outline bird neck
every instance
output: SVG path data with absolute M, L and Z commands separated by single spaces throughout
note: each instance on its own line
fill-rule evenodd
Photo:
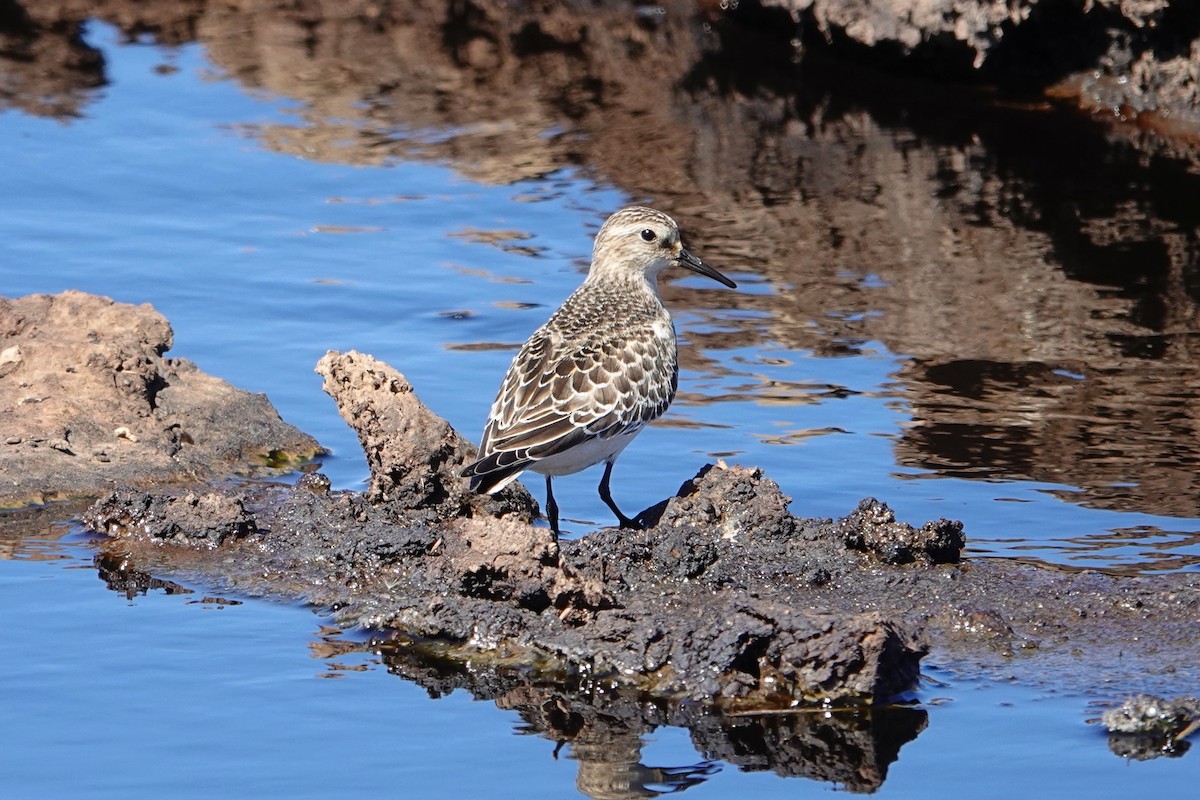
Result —
M 636 271 L 612 270 L 600 270 L 592 269 L 582 285 L 594 289 L 601 289 L 606 292 L 615 291 L 627 295 L 632 302 L 639 304 L 649 297 L 653 303 L 661 305 L 661 299 L 658 283 L 658 274 L 660 270 Z
M 572 328 L 577 322 L 586 320 L 590 326 L 600 319 L 610 320 L 619 319 L 650 321 L 669 317 L 654 285 L 641 275 L 607 276 L 601 278 L 591 274 L 564 303 L 551 319 L 561 327 Z

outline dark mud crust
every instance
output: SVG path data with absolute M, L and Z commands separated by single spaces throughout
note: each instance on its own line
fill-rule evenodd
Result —
M 1200 729 L 1200 699 L 1192 696 L 1173 698 L 1166 698 L 1145 694 L 1138 694 L 1128 698 L 1118 707 L 1107 711 L 1102 715 L 1101 722 L 1109 732 L 1109 747 L 1116 754 L 1125 758 L 1145 760 L 1162 756 L 1177 757 L 1187 752 L 1189 745 L 1185 738 Z
M 117 491 L 100 501 L 85 514 L 88 526 L 119 538 L 114 544 L 136 562 L 143 555 L 169 570 L 176 552 L 184 569 L 208 571 L 203 554 L 215 547 L 224 553 L 213 561 L 221 582 L 252 593 L 300 596 L 331 611 L 342 623 L 402 631 L 409 636 L 452 643 L 465 651 L 553 663 L 665 698 L 688 699 L 730 708 L 787 706 L 795 700 L 869 701 L 891 697 L 913 687 L 925 644 L 909 625 L 878 611 L 840 612 L 807 609 L 791 590 L 766 591 L 761 579 L 790 581 L 783 562 L 746 557 L 756 550 L 753 532 L 741 528 L 728 540 L 721 529 L 686 525 L 628 533 L 603 531 L 577 542 L 557 542 L 547 529 L 510 519 L 460 519 L 436 525 L 398 523 L 395 510 L 373 505 L 360 494 L 313 492 L 261 485 L 219 502 L 216 494 L 178 496 Z M 777 488 L 752 470 L 734 468 L 718 471 L 756 485 L 768 504 L 777 502 Z M 801 535 L 776 540 L 765 555 L 804 550 L 809 529 L 797 528 Z M 706 569 L 681 571 L 687 553 L 700 553 Z M 758 574 L 757 591 L 749 591 L 743 577 Z M 804 570 L 799 585 L 811 584 L 811 574 Z M 245 508 L 253 508 L 253 523 L 243 518 Z M 751 494 L 739 508 L 757 504 Z
M 1147 685 L 1195 680 L 1200 662 L 1195 626 L 1200 614 L 1200 575 L 1176 575 L 1147 579 L 1053 570 L 1002 560 L 959 561 L 962 526 L 942 519 L 917 529 L 896 521 L 887 505 L 868 499 L 841 521 L 794 518 L 778 486 L 757 468 L 706 466 L 671 499 L 641 514 L 655 526 L 639 531 L 604 529 L 575 541 L 557 541 L 547 529 L 527 523 L 531 502 L 525 493 L 468 507 L 454 500 L 460 514 L 431 521 L 460 490 L 456 471 L 473 449 L 443 422 L 440 437 L 413 436 L 414 425 L 358 427 L 368 452 L 406 454 L 407 468 L 385 467 L 387 475 L 420 476 L 426 504 L 409 509 L 393 501 L 379 473 L 368 493 L 329 492 L 327 482 L 312 476 L 294 488 L 257 484 L 205 493 L 118 491 L 99 501 L 84 517 L 91 528 L 115 537 L 105 548 L 154 571 L 189 573 L 250 594 L 301 597 L 350 626 L 399 631 L 414 641 L 439 643 L 458 659 L 523 665 L 531 674 L 582 675 L 668 702 L 688 701 L 729 711 L 791 708 L 796 702 L 878 703 L 911 689 L 930 647 L 941 664 L 1009 676 L 1019 673 L 1062 686 Z M 327 387 L 349 420 L 370 406 L 372 420 L 427 413 L 401 374 L 366 355 L 330 353 L 320 363 Z

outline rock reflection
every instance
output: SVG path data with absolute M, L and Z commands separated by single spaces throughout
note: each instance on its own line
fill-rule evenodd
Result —
M 27 560 L 34 561 L 67 559 L 71 557 L 65 553 L 61 539 L 70 533 L 70 519 L 86 507 L 86 502 L 72 501 L 34 507 L 13 509 L 0 509 L 0 560 Z
M 539 735 L 556 743 L 555 754 L 567 746 L 570 758 L 578 762 L 577 788 L 593 798 L 646 798 L 695 786 L 716 772 L 720 761 L 746 771 L 771 771 L 783 777 L 800 777 L 835 784 L 851 792 L 870 793 L 881 787 L 902 746 L 913 739 L 928 725 L 926 711 L 903 707 L 830 711 L 817 709 L 732 717 L 710 714 L 690 706 L 675 706 L 641 697 L 632 689 L 610 687 L 602 681 L 579 675 L 536 676 L 526 668 L 452 661 L 437 654 L 436 647 L 395 640 L 367 645 L 378 651 L 389 671 L 424 687 L 434 699 L 460 689 L 520 714 L 522 732 Z M 665 725 L 688 728 L 702 761 L 665 767 L 644 765 L 641 752 L 647 735 Z
M 902 466 L 958 477 L 1024 479 L 1081 487 L 1072 500 L 1094 507 L 1200 517 L 1199 357 L 1195 343 L 1200 317 L 1200 174 L 1191 165 L 1047 103 L 1018 105 L 986 95 L 907 82 L 827 59 L 818 46 L 795 52 L 768 10 L 720 15 L 712 4 L 665 0 L 649 15 L 620 4 L 516 6 L 480 0 L 464 3 L 156 3 L 98 0 L 86 9 L 132 36 L 148 33 L 167 43 L 196 38 L 219 68 L 242 84 L 296 100 L 296 123 L 247 129 L 268 147 L 316 160 L 380 165 L 396 159 L 436 160 L 477 181 L 508 184 L 577 167 L 654 202 L 678 218 L 697 250 L 732 274 L 758 275 L 763 291 L 711 294 L 674 285 L 663 290 L 672 308 L 726 309 L 699 324 L 680 356 L 684 367 L 723 377 L 729 368 L 714 353 L 768 343 L 822 357 L 856 354 L 869 341 L 909 359 L 897 374 L 896 394 L 912 409 L 913 422 L 895 448 Z M 8 30 L 60 88 L 10 82 L 7 102 L 23 108 L 48 95 L 69 115 L 81 101 L 71 93 L 103 82 L 102 61 L 77 40 L 82 4 L 64 1 L 19 4 Z M 808 402 L 807 388 L 763 384 L 726 398 Z
M 100 578 L 109 590 L 122 595 L 128 600 L 144 595 L 151 591 L 160 590 L 169 595 L 178 594 L 190 594 L 194 591 L 175 582 L 155 577 L 150 573 L 138 567 L 128 555 L 120 552 L 106 550 L 98 553 L 94 558 L 94 565 Z
M 805 778 L 837 784 L 843 789 L 858 793 L 872 793 L 884 784 L 889 765 L 897 759 L 901 747 L 914 739 L 928 724 L 928 713 L 922 709 L 895 706 L 875 709 L 803 712 L 794 714 L 747 717 L 728 721 L 719 729 L 719 735 L 705 740 L 694 734 L 701 751 L 711 758 L 717 758 L 747 771 L 769 770 L 784 776 Z
M 65 19 L 57 15 L 44 20 L 14 2 L 0 3 L 0 109 L 14 108 L 32 115 L 65 119 L 80 116 L 84 107 L 94 98 L 94 90 L 105 84 L 103 55 L 83 40 L 84 19 L 80 16 L 68 15 Z
M 720 770 L 720 766 L 710 761 L 671 767 L 653 767 L 641 763 L 644 733 L 616 715 L 594 714 L 588 717 L 543 690 L 524 691 L 516 690 L 497 701 L 499 706 L 517 711 L 524 720 L 523 732 L 542 736 L 556 742 L 555 754 L 568 745 L 568 757 L 578 763 L 576 786 L 584 795 L 601 800 L 632 800 L 681 791 L 701 783 Z

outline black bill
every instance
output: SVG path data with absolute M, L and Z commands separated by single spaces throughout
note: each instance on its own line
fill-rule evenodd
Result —
M 675 261 L 678 265 L 687 269 L 715 280 L 730 288 L 737 288 L 737 284 L 712 267 L 706 264 L 685 249 L 681 249 Z

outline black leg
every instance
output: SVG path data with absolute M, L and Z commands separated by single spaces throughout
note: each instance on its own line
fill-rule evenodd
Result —
M 560 535 L 558 519 L 558 508 L 553 496 L 551 476 L 547 475 L 546 480 L 547 503 L 546 504 L 546 517 L 555 536 Z
M 601 498 L 617 517 L 621 528 L 640 529 L 642 526 L 623 514 L 617 506 L 612 498 L 609 484 L 612 471 L 615 461 L 607 461 L 605 467 L 604 473 L 599 486 L 599 494 Z

